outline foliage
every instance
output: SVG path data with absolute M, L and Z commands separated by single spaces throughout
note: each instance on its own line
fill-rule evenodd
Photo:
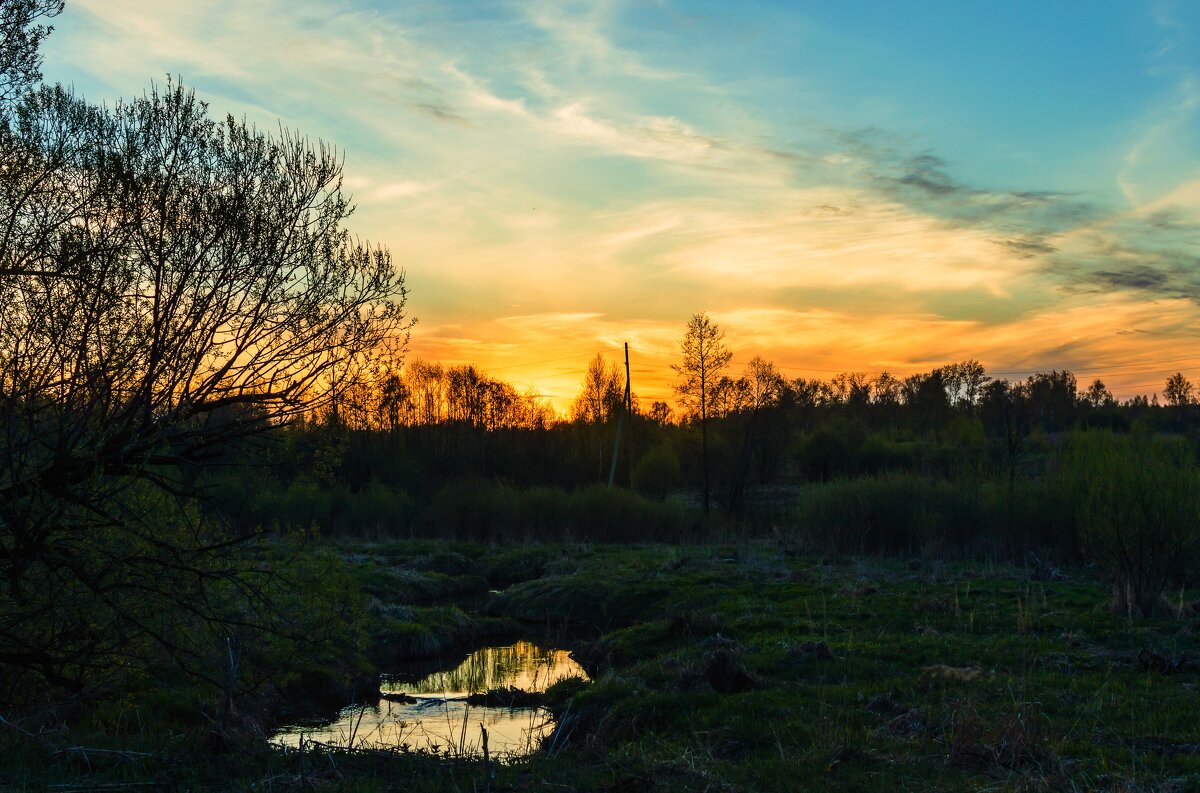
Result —
M 617 542 L 638 539 L 673 540 L 680 536 L 687 521 L 685 510 L 676 505 L 649 500 L 627 490 L 594 485 L 569 493 L 549 488 L 516 489 L 500 483 L 465 480 L 447 485 L 435 498 L 427 519 L 428 529 L 432 535 L 479 542 L 507 542 L 524 539 L 559 541 L 570 538 L 607 542 Z
M 794 538 L 811 550 L 835 553 L 960 555 L 978 541 L 982 528 L 980 491 L 975 483 L 939 481 L 905 474 L 888 474 L 875 477 L 838 480 L 804 487 L 797 498 Z
M 220 529 L 209 524 L 193 504 L 176 505 L 171 497 L 145 485 L 135 488 L 137 516 L 129 514 L 121 530 L 95 531 L 76 539 L 75 566 L 69 574 L 31 566 L 26 579 L 41 583 L 0 593 L 0 633 L 9 644 L 33 633 L 45 660 L 42 669 L 10 662 L 0 699 L 11 706 L 46 705 L 65 695 L 112 698 L 131 696 L 148 687 L 168 686 L 176 692 L 175 708 L 194 720 L 205 714 L 222 731 L 231 703 L 258 697 L 313 668 L 330 675 L 347 674 L 362 649 L 361 598 L 329 549 L 309 546 L 300 533 L 287 540 L 249 540 L 233 544 Z M 47 615 L 41 620 L 30 619 L 30 613 Z
M 1184 587 L 1193 574 L 1200 546 L 1200 472 L 1191 449 L 1180 440 L 1143 435 L 1121 436 L 1100 430 L 1074 434 L 1060 472 L 1067 495 L 1078 511 L 1080 545 L 1085 556 L 1099 565 L 1111 582 L 1113 608 L 1122 613 L 1150 616 L 1163 608 L 1163 593 L 1169 586 Z

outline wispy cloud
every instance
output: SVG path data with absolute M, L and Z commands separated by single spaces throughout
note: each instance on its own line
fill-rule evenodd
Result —
M 156 2 L 152 0 L 72 0 L 48 51 L 47 70 L 98 100 L 137 93 L 153 78 L 181 73 L 220 114 L 229 111 L 270 128 L 278 121 L 346 146 L 347 183 L 359 205 L 352 228 L 391 247 L 413 286 L 412 308 L 423 318 L 412 341 L 417 355 L 500 367 L 633 343 L 645 367 L 637 388 L 648 398 L 669 398 L 670 364 L 686 317 L 700 308 L 714 312 L 740 351 L 765 353 L 794 369 L 910 369 L 971 355 L 999 368 L 1126 359 L 1133 349 L 1162 354 L 1195 329 L 1200 295 L 1200 170 L 1194 148 L 1200 92 L 1189 43 L 1190 20 L 1168 3 L 1150 5 L 1158 37 L 1142 65 L 1164 89 L 1122 122 L 1123 138 L 1095 160 L 1103 179 L 1049 184 L 1036 167 L 997 174 L 971 160 L 1010 146 L 973 140 L 977 131 L 931 135 L 897 123 L 904 99 L 883 94 L 881 74 L 857 88 L 836 70 L 769 47 L 772 20 L 799 12 L 747 5 L 734 32 L 717 20 L 682 19 L 666 4 L 539 1 L 509 5 L 328 3 L 312 0 Z M 578 378 L 560 365 L 548 377 L 512 370 L 549 393 L 574 392 Z M 817 31 L 805 46 L 843 47 L 855 31 L 828 31 L 806 21 L 788 34 Z M 834 118 L 829 108 L 840 103 L 859 110 Z M 725 61 L 715 45 L 744 48 Z

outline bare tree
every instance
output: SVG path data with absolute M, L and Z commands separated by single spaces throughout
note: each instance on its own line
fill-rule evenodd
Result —
M 872 382 L 872 389 L 874 397 L 874 403 L 879 406 L 894 407 L 900 403 L 902 391 L 902 382 L 885 370 Z
M 673 415 L 671 408 L 666 402 L 657 400 L 652 402 L 647 417 L 653 423 L 660 426 L 664 426 L 672 423 Z
M 683 380 L 674 387 L 680 403 L 687 414 L 700 420 L 702 439 L 703 501 L 705 512 L 710 509 L 710 479 L 708 455 L 708 421 L 713 404 L 712 397 L 716 394 L 724 370 L 732 359 L 732 352 L 723 344 L 724 332 L 703 311 L 690 317 L 685 335 L 681 342 L 682 364 L 672 364 L 673 369 Z
M 744 377 L 748 384 L 751 407 L 756 410 L 778 403 L 785 386 L 785 380 L 779 373 L 774 363 L 766 360 L 759 356 L 755 356 L 747 365 Z
M 571 415 L 573 420 L 589 424 L 605 423 L 619 411 L 624 398 L 624 374 L 616 363 L 607 363 L 601 354 L 597 354 L 589 363 L 581 391 L 572 404 Z

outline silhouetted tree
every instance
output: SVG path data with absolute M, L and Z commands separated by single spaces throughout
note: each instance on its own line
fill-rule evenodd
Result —
M 975 359 L 947 365 L 941 369 L 948 399 L 952 406 L 973 410 L 981 394 L 981 390 L 988 380 L 984 367 Z
M 732 358 L 732 354 L 723 344 L 724 332 L 702 311 L 690 317 L 685 335 L 681 342 L 682 364 L 672 364 L 673 370 L 684 379 L 674 387 L 681 405 L 688 415 L 699 420 L 702 438 L 703 501 L 705 512 L 710 509 L 710 480 L 708 454 L 708 420 L 712 405 L 712 399 L 724 370 Z
M 1025 386 L 1025 390 L 1033 417 L 1040 422 L 1046 431 L 1051 432 L 1068 428 L 1074 422 L 1078 404 L 1077 383 L 1075 376 L 1071 372 L 1054 370 L 1050 372 L 1040 372 L 1028 377 Z
M 744 377 L 749 387 L 748 395 L 750 404 L 755 410 L 778 404 L 786 384 L 785 380 L 779 373 L 775 365 L 759 356 L 754 356 L 747 365 Z
M 829 383 L 835 401 L 847 407 L 852 415 L 861 415 L 866 407 L 870 402 L 870 382 L 865 373 L 859 372 L 839 373 Z
M 1006 380 L 992 380 L 983 387 L 980 402 L 980 416 L 987 434 L 1001 449 L 1008 480 L 1009 529 L 1013 530 L 1016 480 L 1019 459 L 1030 431 L 1031 411 L 1027 384 L 1013 384 Z
M 726 503 L 731 512 L 739 513 L 744 505 L 746 485 L 752 471 L 756 466 L 761 479 L 776 467 L 783 454 L 785 435 L 777 408 L 786 384 L 774 364 L 756 355 L 748 362 L 744 374 L 736 380 L 737 406 L 730 421 L 732 430 L 740 434 L 736 457 L 727 468 Z
M 196 589 L 179 579 L 186 572 L 240 586 L 228 549 L 235 538 L 188 506 L 199 465 L 218 458 L 230 443 L 330 405 L 347 372 L 363 372 L 383 341 L 406 337 L 405 286 L 387 251 L 355 240 L 343 226 L 353 207 L 341 190 L 341 158 L 332 150 L 286 131 L 274 138 L 231 118 L 217 124 L 191 92 L 172 84 L 111 108 L 91 107 L 60 87 L 26 92 L 0 118 L 0 489 L 0 655 L 0 663 L 22 667 L 71 687 L 101 658 L 121 655 L 121 645 L 154 638 L 169 654 L 181 651 L 146 618 L 152 602 L 203 609 L 204 601 L 186 602 Z M 19 44 L 14 65 L 5 63 L 4 86 L 20 85 L 34 72 Z M 57 4 L 5 2 L 3 19 L 11 21 L 13 8 L 48 14 Z M 229 616 L 206 611 L 203 618 L 218 626 Z M 25 43 L 45 34 L 26 31 Z
M 1178 408 L 1183 408 L 1195 402 L 1195 389 L 1193 384 L 1178 371 L 1167 379 L 1164 389 L 1164 397 L 1168 405 Z
M 1115 405 L 1115 401 L 1111 392 L 1105 385 L 1102 380 L 1097 378 L 1089 386 L 1083 394 L 1082 399 L 1093 408 L 1099 408 Z
M 652 402 L 646 417 L 652 422 L 660 426 L 670 424 L 673 419 L 673 413 L 669 405 L 663 401 L 656 400 Z
M 927 374 L 910 375 L 903 381 L 902 392 L 906 409 L 927 427 L 937 426 L 945 420 L 950 408 L 950 403 L 945 380 L 944 369 L 935 369 Z
M 616 363 L 607 363 L 601 354 L 597 354 L 589 363 L 581 391 L 572 404 L 571 416 L 573 420 L 588 424 L 604 424 L 621 409 L 624 392 L 624 374 Z
M 875 380 L 872 385 L 875 404 L 886 407 L 892 407 L 900 404 L 902 393 L 902 382 L 884 370 Z

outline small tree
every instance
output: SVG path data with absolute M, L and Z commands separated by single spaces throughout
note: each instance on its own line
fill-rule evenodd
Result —
M 681 342 L 682 364 L 672 364 L 673 369 L 683 380 L 675 386 L 675 391 L 684 410 L 691 417 L 699 420 L 702 438 L 703 500 L 705 512 L 710 509 L 710 473 L 708 457 L 708 420 L 723 372 L 732 358 L 732 352 L 723 344 L 724 332 L 705 313 L 701 312 L 690 317 L 685 335 Z

